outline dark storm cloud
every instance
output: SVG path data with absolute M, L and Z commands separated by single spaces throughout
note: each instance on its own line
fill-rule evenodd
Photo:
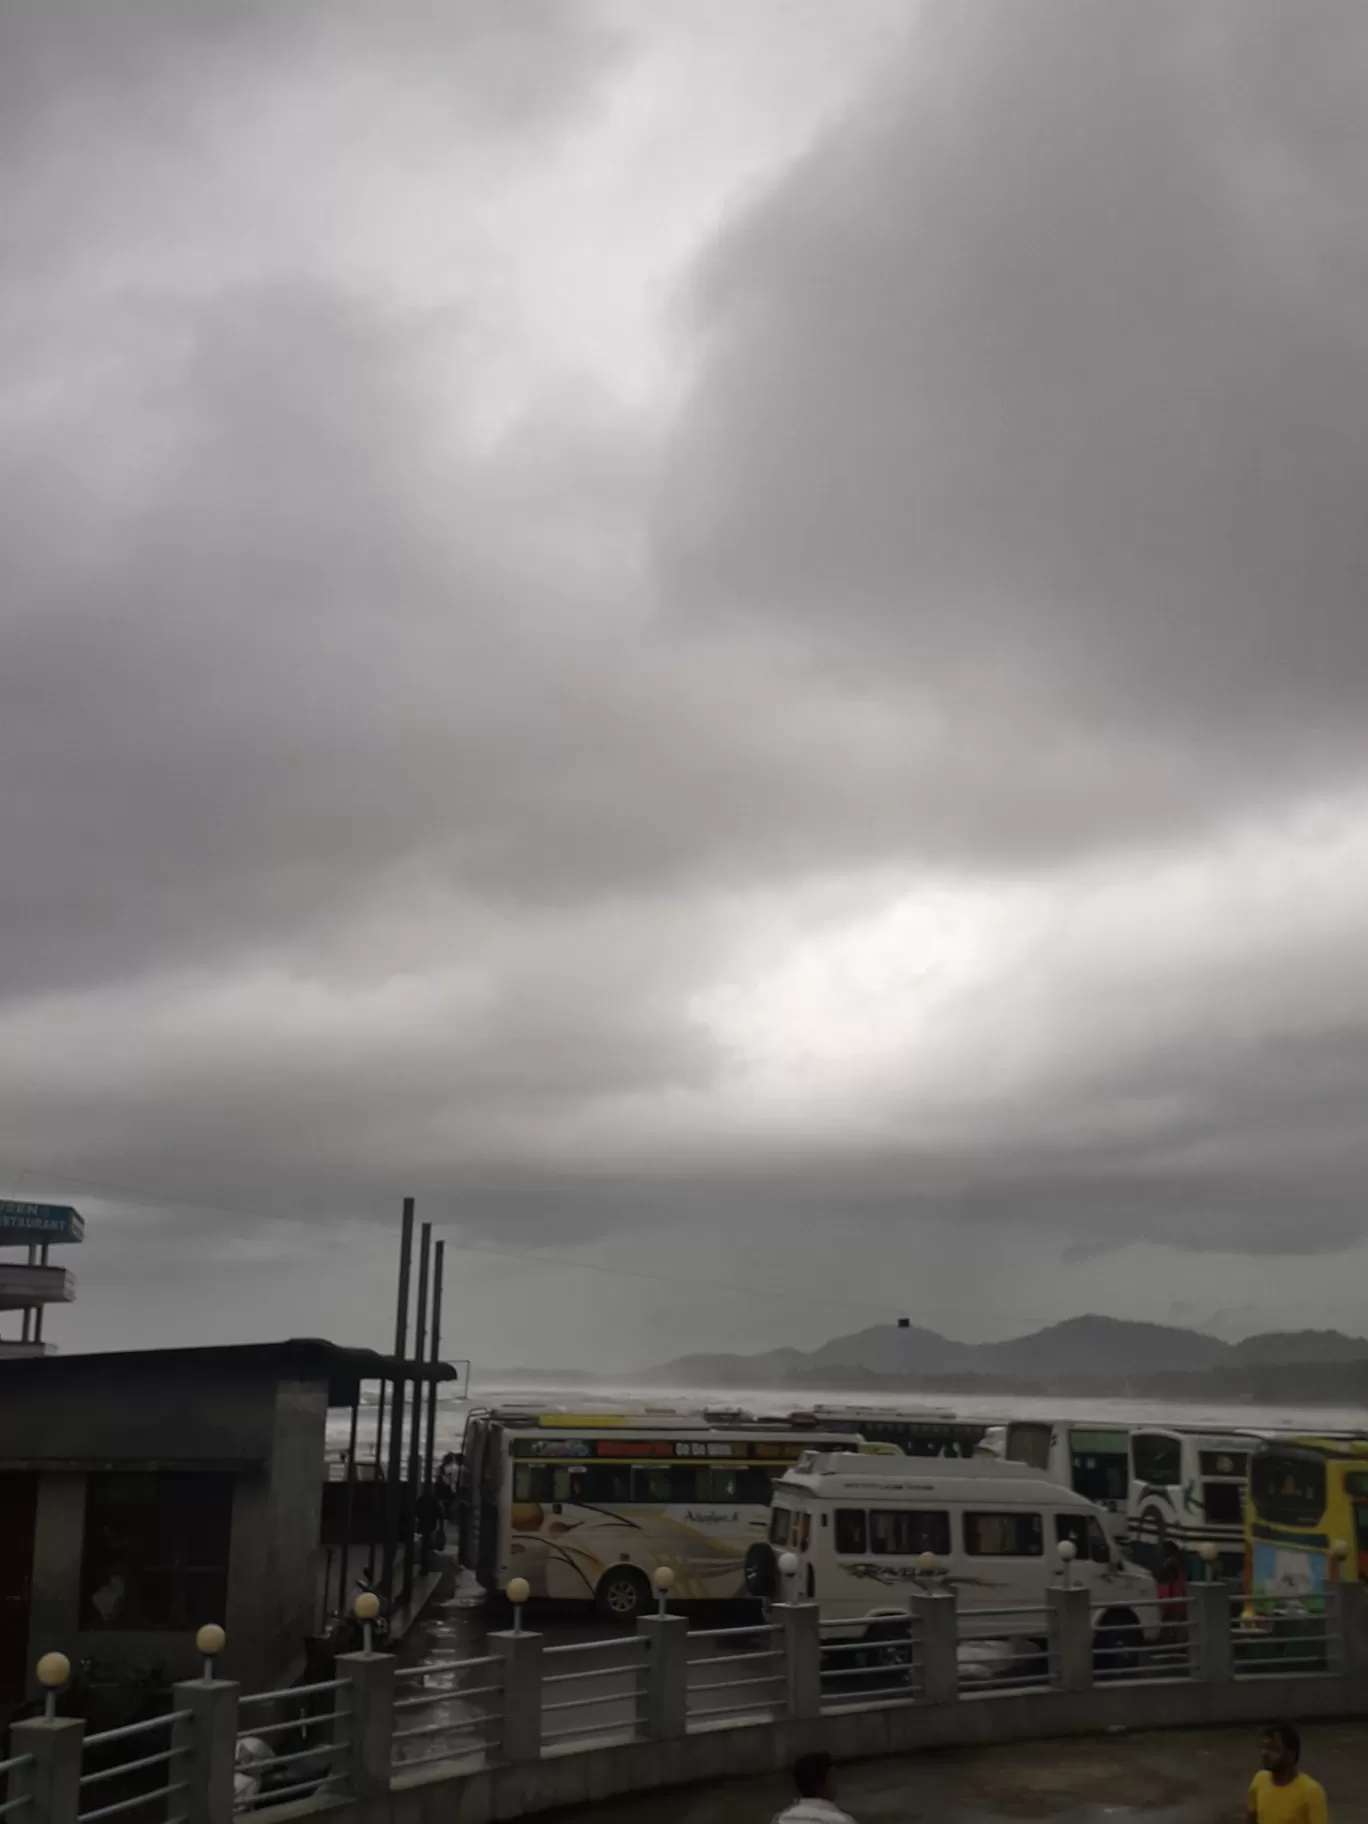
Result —
M 703 378 L 662 497 L 663 543 L 681 613 L 778 619 L 841 674 L 902 702 L 926 730 L 908 779 L 950 768 L 947 799 L 909 820 L 908 837 L 952 854 L 1071 848 L 1159 830 L 1242 803 L 1264 806 L 1362 767 L 1368 655 L 1368 370 L 1362 300 L 1368 237 L 1359 203 L 1368 160 L 1358 87 L 1368 63 L 1368 22 L 1350 0 L 1285 5 L 972 1 L 926 10 L 880 93 L 738 225 L 711 259 L 697 295 Z M 987 778 L 965 778 L 955 755 L 966 745 L 992 757 Z
M 0 0 L 0 852 L 0 1168 L 148 1200 L 246 1246 L 280 1216 L 351 1219 L 416 1191 L 426 1216 L 507 1245 L 732 1229 L 782 1241 L 797 1220 L 852 1239 L 962 1224 L 1111 1247 L 1139 1233 L 1177 1248 L 1318 1246 L 1353 1240 L 1368 1039 L 1351 867 L 1273 908 L 1286 942 L 1254 944 L 1213 833 L 1353 793 L 1368 763 L 1368 387 L 1363 310 L 1366 27 L 1350 4 L 1263 5 L 972 0 L 922 10 L 875 85 L 714 242 L 686 288 L 694 367 L 682 412 L 636 411 L 517 341 L 512 281 L 475 225 L 517 192 L 531 242 L 561 226 L 526 202 L 632 72 L 632 9 L 549 4 L 7 6 Z M 861 916 L 959 868 L 966 891 L 1009 895 L 1031 874 L 1061 897 L 1040 938 L 938 1014 L 948 1089 L 892 1052 L 856 1145 L 833 1098 L 762 1120 L 748 1100 L 756 1022 L 709 1023 L 708 991 L 766 974 L 823 893 Z M 1070 869 L 1135 870 L 1093 975 L 1071 978 Z M 1036 1071 L 992 1094 L 1003 1000 L 1059 1040 Z M 1152 871 L 1198 830 L 1213 879 L 1168 928 Z M 802 998 L 771 1019 L 796 1069 L 827 1040 Z M 1357 813 L 1331 809 L 1285 842 L 1312 849 Z M 1344 918 L 1306 922 L 1336 892 Z

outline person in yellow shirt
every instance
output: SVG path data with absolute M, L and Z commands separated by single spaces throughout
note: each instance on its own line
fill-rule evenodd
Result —
M 1289 1723 L 1267 1724 L 1262 1733 L 1261 1770 L 1254 1777 L 1248 1794 L 1247 1824 L 1328 1824 L 1327 1802 L 1323 1787 L 1300 1769 L 1301 1744 L 1298 1730 Z

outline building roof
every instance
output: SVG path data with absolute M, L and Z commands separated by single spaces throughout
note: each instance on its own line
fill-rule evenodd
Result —
M 135 1373 L 203 1370 L 225 1374 L 268 1374 L 282 1380 L 327 1381 L 330 1406 L 352 1405 L 363 1382 L 395 1379 L 445 1382 L 457 1379 L 457 1368 L 446 1362 L 416 1364 L 366 1349 L 344 1347 L 320 1338 L 299 1338 L 275 1342 L 148 1350 L 108 1351 L 0 1361 L 0 1397 L 21 1397 L 25 1386 L 41 1381 L 45 1386 L 66 1382 L 76 1389 L 83 1380 L 129 1372 Z

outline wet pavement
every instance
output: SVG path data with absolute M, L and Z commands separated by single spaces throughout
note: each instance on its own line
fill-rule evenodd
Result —
M 1120 1824 L 1143 1815 L 1144 1824 L 1241 1824 L 1249 1782 L 1258 1765 L 1258 1731 L 1242 1730 L 1162 1732 L 972 1750 L 941 1750 L 847 1766 L 838 1771 L 837 1801 L 861 1824 L 893 1820 L 996 1824 L 997 1820 L 1050 1819 L 1055 1824 Z M 712 1789 L 650 1795 L 556 1815 L 597 1824 L 765 1824 L 794 1797 L 787 1779 L 766 1777 Z M 1304 1728 L 1304 1768 L 1326 1786 L 1332 1824 L 1368 1824 L 1368 1724 L 1335 1724 Z

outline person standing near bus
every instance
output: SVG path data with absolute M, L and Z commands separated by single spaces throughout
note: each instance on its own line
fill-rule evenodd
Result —
M 1328 1824 L 1327 1802 L 1323 1786 L 1302 1771 L 1300 1765 L 1301 1745 L 1298 1730 L 1290 1723 L 1267 1724 L 1262 1732 L 1261 1769 L 1254 1777 L 1248 1795 L 1247 1824 Z

